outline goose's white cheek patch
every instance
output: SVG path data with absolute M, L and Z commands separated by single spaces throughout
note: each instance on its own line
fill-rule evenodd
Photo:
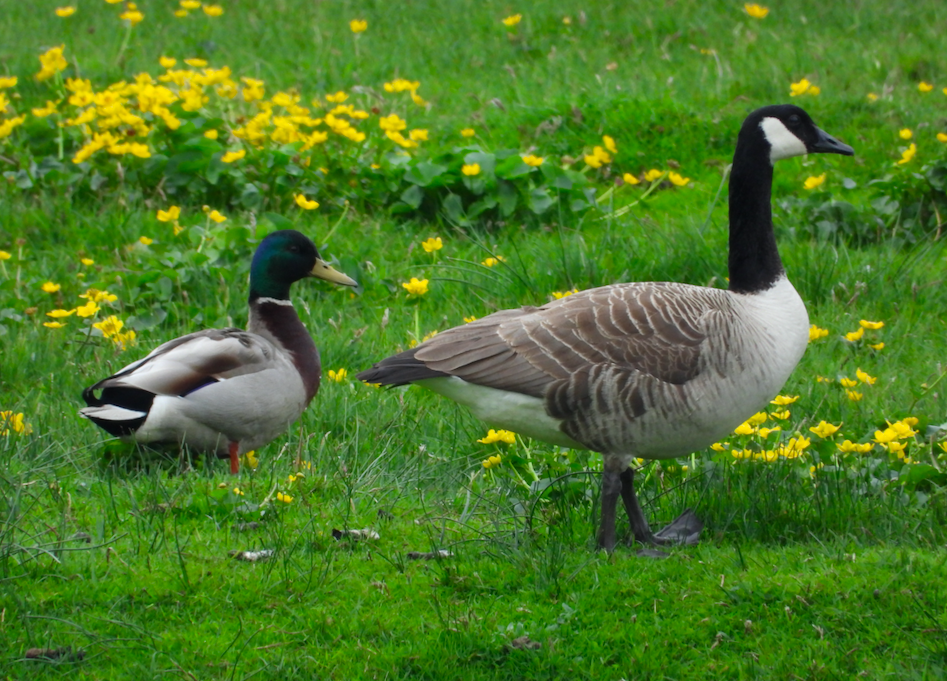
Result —
M 771 117 L 762 118 L 760 125 L 767 140 L 771 144 L 770 158 L 771 162 L 797 156 L 806 155 L 808 151 L 805 145 L 798 137 L 788 130 L 784 124 L 779 119 Z

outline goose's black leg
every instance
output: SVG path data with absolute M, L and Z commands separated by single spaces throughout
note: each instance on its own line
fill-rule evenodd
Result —
M 657 533 L 652 533 L 648 522 L 642 511 L 633 487 L 634 471 L 630 466 L 620 474 L 621 495 L 631 526 L 636 541 L 648 545 L 661 545 L 684 544 L 689 545 L 697 543 L 703 524 L 690 509 L 685 510 L 678 518 Z
M 617 471 L 610 469 L 606 464 L 602 479 L 602 494 L 601 521 L 598 539 L 598 547 L 612 553 L 616 544 L 616 513 L 619 494 L 624 494 L 622 482 L 620 475 Z

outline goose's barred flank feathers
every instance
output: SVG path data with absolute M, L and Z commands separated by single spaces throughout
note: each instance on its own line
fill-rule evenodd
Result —
M 335 283 L 355 286 L 355 281 L 332 269 L 321 259 L 313 242 L 294 229 L 272 232 L 259 244 L 251 264 L 248 331 L 233 328 L 202 330 L 164 343 L 144 358 L 85 389 L 82 394 L 87 406 L 79 412 L 112 435 L 148 444 L 179 446 L 185 444 L 194 451 L 231 457 L 231 471 L 237 472 L 237 455 L 264 445 L 284 431 L 303 411 L 318 391 L 321 367 L 317 348 L 288 299 L 291 284 L 305 277 L 319 277 Z
M 804 304 L 784 273 L 773 233 L 770 195 L 774 160 L 804 153 L 852 153 L 852 149 L 818 129 L 803 110 L 790 104 L 760 108 L 748 116 L 739 132 L 730 181 L 729 291 L 673 283 L 617 284 L 580 292 L 545 305 L 503 311 L 441 333 L 417 347 L 384 360 L 357 376 L 367 382 L 395 385 L 416 382 L 470 408 L 477 417 L 491 424 L 556 444 L 597 450 L 605 457 L 600 545 L 610 551 L 615 545 L 615 509 L 620 495 L 639 542 L 695 541 L 700 522 L 687 513 L 666 532 L 651 533 L 632 488 L 632 458 L 673 458 L 703 448 L 726 434 L 775 396 L 801 357 L 808 342 L 808 319 Z

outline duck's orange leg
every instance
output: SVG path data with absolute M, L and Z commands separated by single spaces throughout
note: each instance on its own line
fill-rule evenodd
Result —
M 238 442 L 230 442 L 228 447 L 229 453 L 231 473 L 234 474 L 238 474 L 239 470 L 239 460 L 238 456 L 239 444 Z

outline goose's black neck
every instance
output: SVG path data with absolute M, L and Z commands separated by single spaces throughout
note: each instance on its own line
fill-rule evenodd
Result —
M 733 161 L 729 185 L 729 290 L 738 293 L 755 293 L 772 287 L 785 272 L 778 253 L 773 229 L 771 199 L 773 165 L 769 158 L 769 146 L 762 137 L 761 130 L 741 130 Z

